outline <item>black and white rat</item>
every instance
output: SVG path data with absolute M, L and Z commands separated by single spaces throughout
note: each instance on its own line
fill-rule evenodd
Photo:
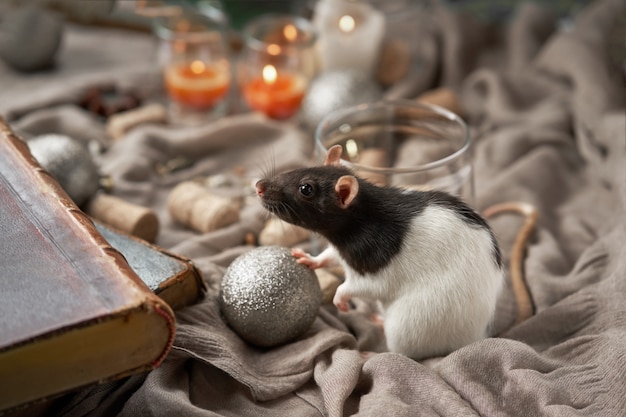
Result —
M 500 251 L 491 229 L 483 218 L 458 198 L 440 191 L 419 191 L 375 185 L 354 175 L 352 171 L 340 163 L 342 148 L 338 145 L 329 149 L 324 165 L 293 170 L 256 182 L 257 195 L 266 209 L 283 220 L 318 233 L 326 238 L 331 245 L 316 257 L 297 249 L 292 252 L 299 262 L 314 269 L 338 263 L 345 269 L 345 280 L 337 289 L 333 302 L 341 311 L 347 311 L 350 298 L 355 297 L 379 301 L 384 317 L 384 329 L 389 349 L 415 359 L 444 355 L 486 336 L 505 277 Z

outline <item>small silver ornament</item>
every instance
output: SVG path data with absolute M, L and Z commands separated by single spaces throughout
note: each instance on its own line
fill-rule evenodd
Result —
M 288 248 L 276 246 L 263 246 L 248 251 L 233 261 L 222 279 L 220 297 L 221 310 L 227 322 L 241 337 L 252 344 L 263 347 L 275 346 L 292 340 L 308 330 L 317 315 L 322 295 L 316 275 L 311 269 L 298 263 Z
M 302 118 L 309 129 L 314 130 L 323 117 L 335 110 L 360 104 L 379 100 L 382 96 L 382 88 L 371 78 L 360 72 L 348 70 L 336 70 L 322 73 L 312 81 L 302 105 Z
M 44 69 L 52 64 L 60 47 L 63 35 L 63 18 L 57 14 L 35 6 L 28 5 L 14 9 L 9 9 L 0 22 L 0 57 L 8 64 L 19 71 L 34 71 Z
M 95 163 L 86 147 L 77 140 L 65 135 L 55 134 L 47 134 L 33 138 L 27 142 L 31 153 L 43 168 L 55 178 L 73 201 L 80 207 L 84 204 L 95 194 L 99 187 L 99 174 Z

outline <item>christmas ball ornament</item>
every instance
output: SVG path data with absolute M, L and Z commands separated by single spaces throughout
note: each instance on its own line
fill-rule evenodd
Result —
M 379 100 L 382 96 L 382 88 L 370 77 L 360 72 L 348 70 L 336 70 L 322 73 L 312 81 L 302 105 L 302 113 L 303 120 L 309 129 L 314 130 L 325 115 L 335 110 L 360 104 Z
M 32 6 L 27 6 L 7 11 L 0 22 L 0 56 L 7 64 L 20 71 L 34 71 L 46 68 L 51 65 L 61 43 L 63 31 L 63 20 L 57 14 Z
M 28 141 L 28 145 L 32 154 L 42 167 L 56 179 L 69 196 L 78 206 L 82 206 L 95 194 L 99 187 L 99 174 L 96 165 L 87 149 L 77 140 L 65 135 L 55 134 L 48 134 L 36 137 Z
M 228 324 L 245 340 L 252 344 L 263 347 L 269 347 L 285 343 L 299 336 L 309 328 L 317 315 L 322 295 L 316 275 L 311 269 L 298 263 L 288 248 L 277 246 L 263 246 L 251 250 L 236 258 L 230 265 L 222 279 L 220 297 L 221 310 Z

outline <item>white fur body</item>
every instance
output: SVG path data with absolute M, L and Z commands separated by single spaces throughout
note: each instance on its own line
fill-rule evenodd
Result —
M 345 269 L 347 279 L 338 287 L 334 300 L 336 305 L 345 305 L 350 298 L 354 297 L 379 301 L 384 314 L 384 328 L 389 350 L 416 359 L 444 355 L 485 337 L 494 314 L 498 295 L 503 285 L 505 273 L 495 262 L 493 250 L 493 244 L 490 233 L 484 228 L 470 225 L 451 209 L 430 204 L 413 219 L 401 250 L 387 266 L 373 274 L 359 274 L 341 258 L 335 248 L 331 246 L 315 259 L 324 263 L 335 258 Z

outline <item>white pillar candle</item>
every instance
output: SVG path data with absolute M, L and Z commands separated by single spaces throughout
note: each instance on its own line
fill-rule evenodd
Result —
M 314 10 L 313 23 L 318 32 L 318 51 L 323 71 L 336 70 L 351 70 L 360 71 L 368 75 L 373 75 L 379 62 L 381 47 L 385 31 L 385 17 L 383 13 L 375 9 L 366 2 L 362 1 L 334 0 L 318 0 Z

